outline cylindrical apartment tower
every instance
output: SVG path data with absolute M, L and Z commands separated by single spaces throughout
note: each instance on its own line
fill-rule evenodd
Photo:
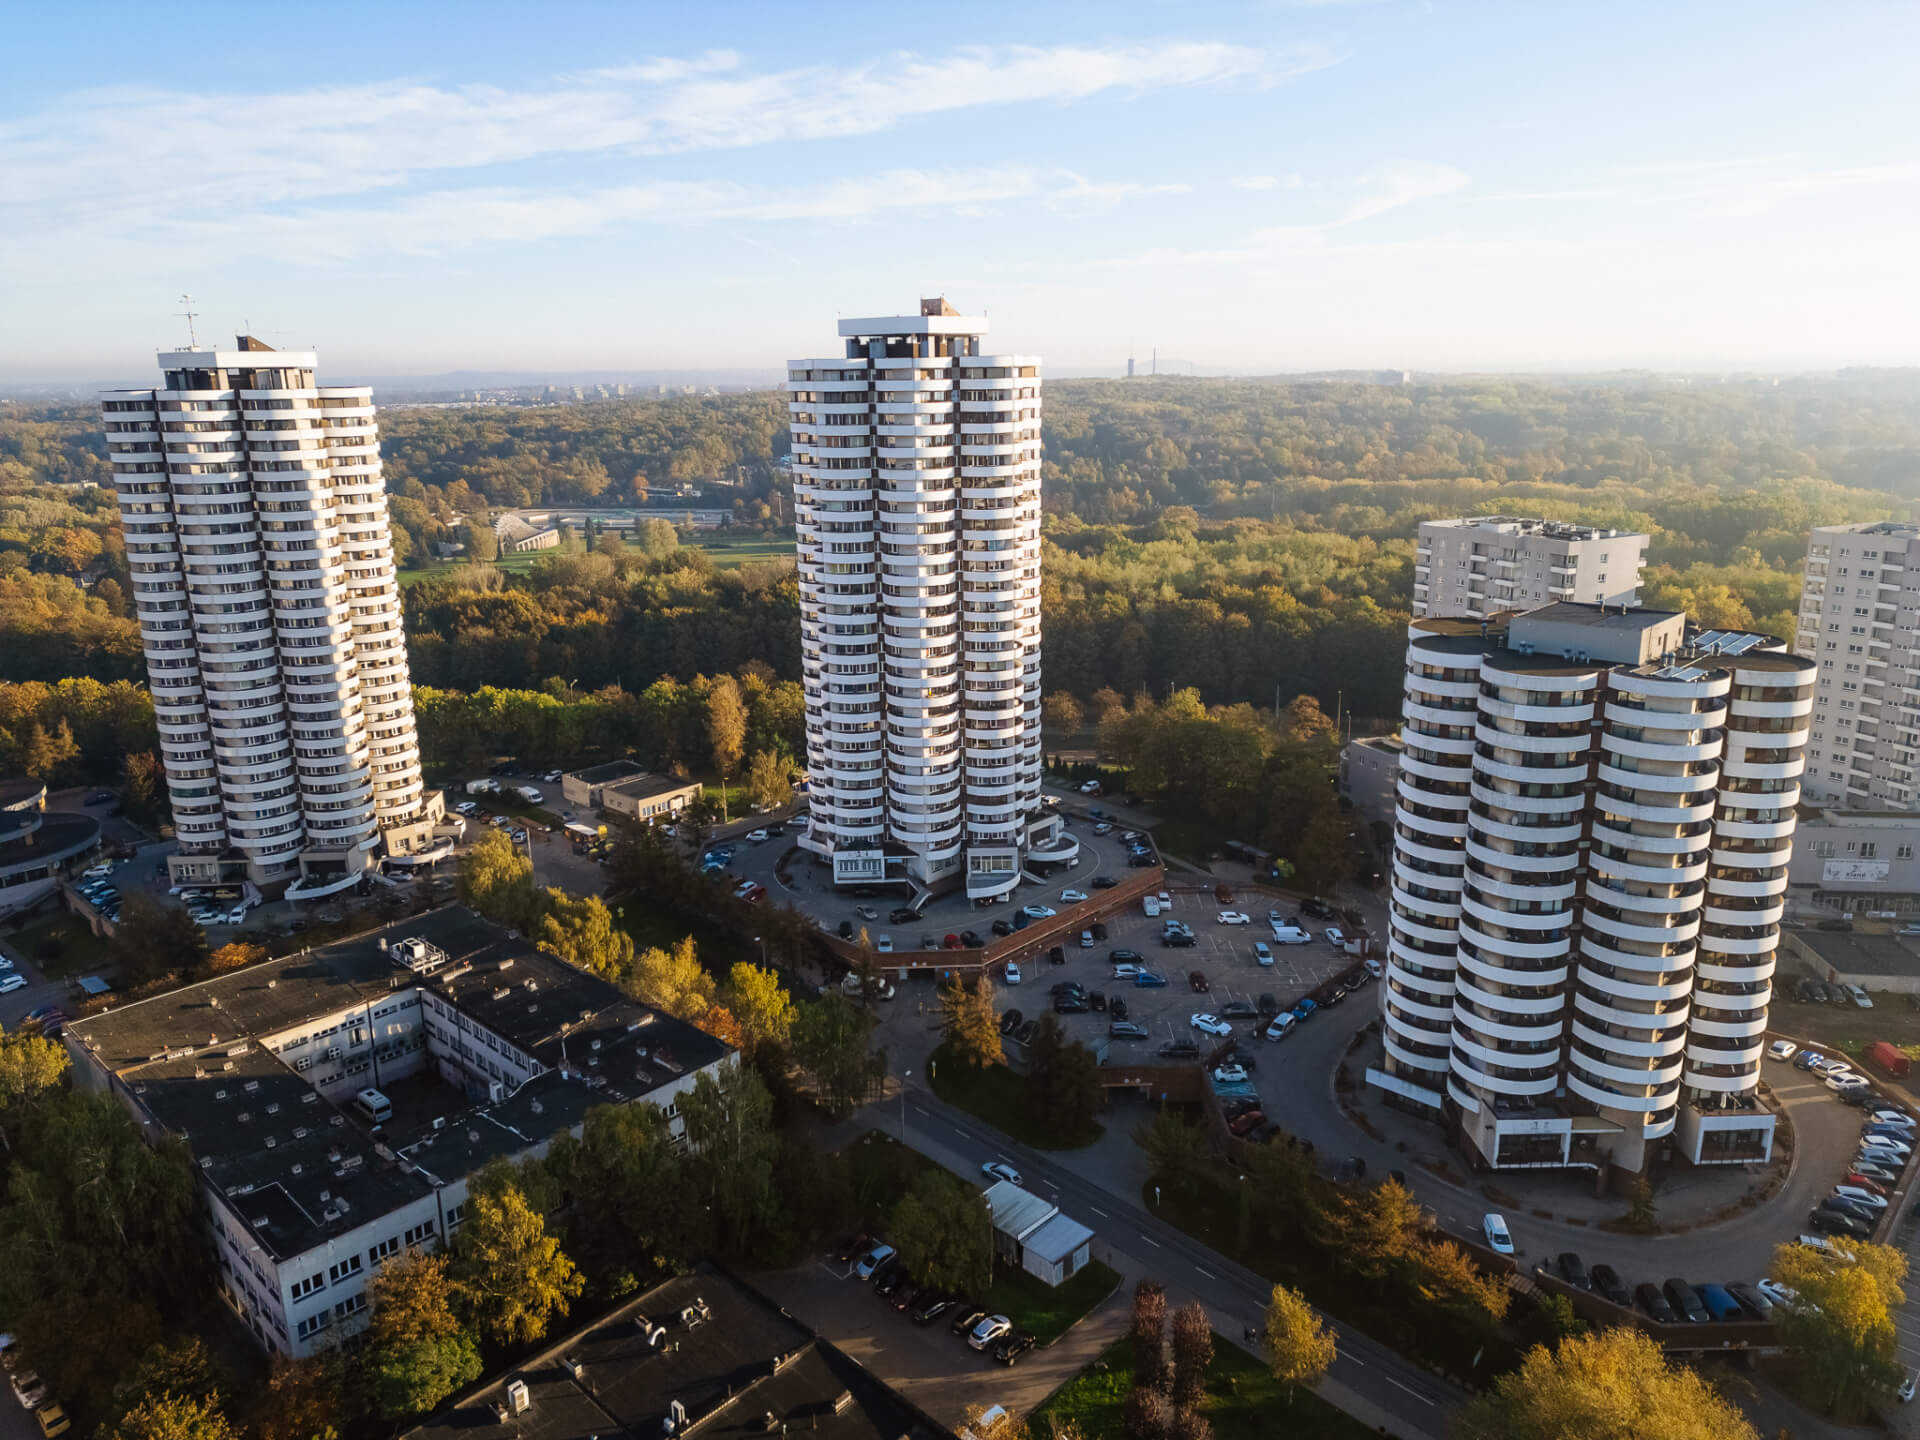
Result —
M 398 849 L 419 848 L 439 811 L 423 790 L 372 400 L 368 389 L 317 387 L 312 352 L 277 351 L 243 336 L 235 350 L 169 352 L 159 356 L 166 383 L 159 390 L 107 392 L 101 399 L 179 846 L 173 865 L 179 879 L 283 881 L 296 873 L 357 876 L 386 838 Z
M 916 315 L 840 321 L 845 356 L 788 362 L 812 816 L 801 845 L 833 861 L 837 884 L 903 879 L 917 888 L 963 881 L 970 897 L 989 898 L 1012 891 L 1030 850 L 1064 860 L 1078 848 L 1040 808 L 1040 382 L 1038 357 L 979 353 L 986 320 L 961 316 L 937 299 Z
M 1682 614 L 1565 603 L 1488 620 L 1424 619 L 1410 627 L 1380 1064 L 1368 1081 L 1454 1123 L 1489 1168 L 1582 1164 L 1643 1170 L 1661 1141 L 1694 1163 L 1735 1163 L 1769 1154 L 1773 1122 L 1756 1095 L 1771 978 L 1812 698 L 1813 662 L 1788 655 L 1769 637 L 1728 632 L 1687 633 Z

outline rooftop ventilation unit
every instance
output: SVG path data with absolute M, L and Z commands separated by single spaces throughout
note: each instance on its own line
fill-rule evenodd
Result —
M 530 1407 L 530 1393 L 524 1380 L 515 1378 L 506 1388 L 507 1403 L 512 1413 L 516 1415 L 526 1412 Z

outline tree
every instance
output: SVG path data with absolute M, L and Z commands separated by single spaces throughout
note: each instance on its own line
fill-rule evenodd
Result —
M 739 961 L 732 967 L 727 986 L 728 1005 L 739 1026 L 743 1050 L 752 1057 L 785 1050 L 791 1038 L 796 1014 L 795 1004 L 774 970 Z
M 636 1103 L 597 1105 L 587 1111 L 578 1141 L 569 1135 L 557 1136 L 548 1156 L 548 1166 L 572 1206 L 567 1240 L 579 1251 L 583 1270 L 594 1277 L 597 1288 L 611 1295 L 633 1290 L 643 1275 L 691 1261 L 704 1243 L 705 1210 L 687 1176 L 687 1158 L 674 1142 L 668 1119 L 656 1105 Z
M 1359 1200 L 1347 1202 L 1340 1221 L 1341 1250 L 1348 1264 L 1359 1274 L 1377 1280 L 1411 1261 L 1429 1227 L 1427 1216 L 1412 1195 L 1400 1182 L 1390 1177 L 1377 1184 Z
M 360 1367 L 348 1364 L 345 1350 L 338 1345 L 326 1346 L 302 1361 L 275 1356 L 270 1376 L 251 1413 L 247 1429 L 260 1440 L 338 1440 L 340 1425 L 350 1425 L 366 1412 L 367 1397 Z
M 840 1119 L 868 1099 L 887 1070 L 885 1054 L 868 1048 L 873 1018 L 841 994 L 830 992 L 797 1008 L 792 1035 L 794 1058 L 812 1080 L 817 1099 L 830 1116 Z
M 942 1028 L 949 1051 L 958 1062 L 970 1069 L 982 1069 L 1005 1061 L 991 983 L 981 974 L 970 981 L 955 977 L 940 992 Z
M 526 929 L 536 910 L 532 860 L 498 829 L 485 829 L 459 863 L 457 893 L 462 901 L 498 924 Z
M 499 552 L 498 537 L 491 524 L 478 517 L 465 525 L 465 542 L 469 559 L 478 562 L 490 562 L 496 560 Z
M 141 824 L 154 825 L 171 815 L 163 768 L 156 754 L 150 750 L 127 753 L 123 767 L 123 808 L 130 818 Z
M 1780 1308 L 1778 1322 L 1784 1337 L 1797 1346 L 1834 1412 L 1850 1415 L 1858 1411 L 1870 1395 L 1896 1385 L 1901 1373 L 1895 1350 L 1897 1339 L 1894 1315 L 1905 1301 L 1906 1256 L 1893 1247 L 1836 1239 L 1835 1246 L 1845 1259 L 1796 1243 L 1776 1246 L 1771 1274 L 1798 1295 L 1797 1303 Z
M 236 940 L 213 950 L 208 958 L 208 969 L 217 974 L 246 967 L 266 958 L 267 954 L 265 947 L 255 943 Z
M 1496 1322 L 1503 1319 L 1509 1307 L 1512 1293 L 1504 1276 L 1483 1271 L 1458 1243 L 1431 1235 L 1415 1250 L 1415 1286 L 1422 1297 L 1469 1317 Z
M 1122 1427 L 1127 1440 L 1168 1440 L 1172 1422 L 1171 1408 L 1165 1392 L 1140 1382 L 1136 1371 L 1136 1382 L 1122 1406 Z
M 906 1268 L 925 1284 L 952 1292 L 983 1294 L 988 1284 L 991 1259 L 991 1211 L 981 1192 L 943 1169 L 925 1170 L 895 1206 L 888 1233 Z
M 774 752 L 762 750 L 754 753 L 748 768 L 749 793 L 754 804 L 763 811 L 777 810 L 789 804 L 793 798 L 785 762 Z
M 1087 1047 L 1077 1042 L 1069 1043 L 1054 1014 L 1044 1013 L 1028 1043 L 1027 1089 L 1035 1113 L 1043 1118 L 1049 1134 L 1061 1144 L 1078 1144 L 1092 1137 L 1102 1099 L 1098 1061 Z
M 650 946 L 636 956 L 629 988 L 634 996 L 650 1006 L 690 1022 L 697 1022 L 713 1002 L 716 991 L 714 980 L 698 961 L 695 943 L 690 935 L 677 942 L 669 951 Z
M 64 1044 L 41 1036 L 18 1032 L 10 1035 L 0 1031 L 0 1142 L 10 1151 L 19 1132 L 43 1097 L 58 1086 L 67 1073 L 70 1063 Z
M 748 1255 L 758 1231 L 778 1210 L 772 1182 L 779 1141 L 773 1126 L 771 1094 L 757 1072 L 746 1065 L 725 1065 L 718 1080 L 704 1071 L 679 1102 L 688 1144 L 687 1168 L 694 1188 L 710 1209 L 717 1246 L 728 1256 Z
M 472 1335 L 453 1313 L 454 1287 L 449 1278 L 447 1255 L 408 1252 L 379 1268 L 367 1285 L 371 1311 L 365 1347 L 374 1403 L 383 1416 L 396 1420 L 430 1411 L 481 1373 L 482 1363 Z
M 104 1433 L 113 1434 L 128 1416 L 143 1403 L 161 1398 L 188 1401 L 220 1407 L 220 1381 L 211 1355 L 200 1338 L 190 1338 L 175 1344 L 157 1343 L 149 1347 L 136 1364 L 119 1379 L 99 1428 Z
M 1079 731 L 1084 721 L 1084 711 L 1078 700 L 1070 692 L 1056 691 L 1047 697 L 1043 705 L 1043 723 L 1045 728 L 1061 736 L 1071 735 Z
M 144 1399 L 130 1410 L 109 1433 L 109 1440 L 235 1440 L 235 1432 L 214 1399 L 189 1397 L 164 1393 Z
M 1200 1168 L 1210 1153 L 1210 1143 L 1203 1127 L 1187 1121 L 1177 1109 L 1164 1105 L 1156 1108 L 1152 1116 L 1133 1127 L 1132 1138 L 1145 1154 L 1155 1183 L 1184 1191 L 1190 1189 L 1198 1179 Z
M 1289 1396 L 1301 1385 L 1311 1386 L 1323 1377 L 1337 1355 L 1334 1335 L 1297 1290 L 1275 1284 L 1269 1300 L 1264 1330 L 1268 1361 L 1275 1378 L 1289 1388 Z
M 1166 1301 L 1164 1288 L 1157 1282 L 1143 1279 L 1136 1286 L 1130 1335 L 1133 1349 L 1133 1375 L 1135 1386 L 1156 1390 L 1164 1389 L 1167 1381 L 1165 1349 Z
M 495 1193 L 469 1193 L 467 1216 L 456 1241 L 450 1276 L 453 1296 L 482 1336 L 502 1344 L 521 1345 L 543 1338 L 553 1318 L 564 1317 L 585 1283 L 519 1188 L 510 1186 Z
M 1197 1408 L 1176 1408 L 1167 1431 L 1170 1440 L 1212 1440 L 1213 1433 L 1210 1421 Z
M 1196 1411 L 1204 1405 L 1207 1379 L 1213 1356 L 1213 1331 L 1205 1309 L 1199 1302 L 1191 1302 L 1174 1313 L 1172 1325 L 1172 1372 L 1170 1398 L 1177 1414 Z
M 27 731 L 17 767 L 28 777 L 49 784 L 56 783 L 80 755 L 68 720 L 61 719 L 51 732 L 37 722 Z
M 1529 1350 L 1519 1368 L 1500 1377 L 1489 1391 L 1471 1401 L 1456 1424 L 1461 1440 L 1558 1440 L 1575 1435 L 1585 1440 L 1758 1440 L 1757 1433 L 1735 1406 L 1689 1366 L 1668 1362 L 1657 1342 L 1631 1326 L 1619 1326 L 1590 1335 L 1563 1339 L 1553 1351 L 1542 1345 Z
M 1634 1178 L 1629 1191 L 1629 1207 L 1626 1213 L 1627 1223 L 1639 1230 L 1650 1231 L 1655 1227 L 1656 1214 L 1653 1190 L 1649 1181 L 1644 1175 Z
M 619 983 L 634 970 L 636 955 L 632 936 L 617 926 L 612 912 L 598 896 L 573 896 L 560 889 L 546 889 L 538 933 L 538 946 L 575 966 Z
M 728 818 L 728 787 L 741 762 L 746 737 L 748 717 L 738 682 L 730 676 L 723 676 L 714 682 L 708 696 L 707 733 L 713 764 L 721 781 L 723 820 Z
M 206 934 L 181 906 L 162 905 L 148 896 L 136 893 L 128 895 L 110 947 L 124 979 L 136 987 L 171 978 L 186 979 L 204 972 L 208 961 Z
M 649 518 L 640 523 L 636 538 L 639 547 L 650 561 L 660 561 L 672 556 L 678 548 L 678 534 L 671 522 L 662 518 Z

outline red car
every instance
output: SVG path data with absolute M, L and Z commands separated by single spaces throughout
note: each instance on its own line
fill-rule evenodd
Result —
M 1850 1173 L 1844 1177 L 1843 1183 L 1849 1186 L 1860 1188 L 1883 1199 L 1887 1197 L 1887 1190 L 1882 1184 L 1866 1176 L 1855 1173 Z
M 1209 991 L 1209 983 L 1206 976 L 1197 969 L 1189 973 L 1189 982 L 1193 991 L 1204 993 Z

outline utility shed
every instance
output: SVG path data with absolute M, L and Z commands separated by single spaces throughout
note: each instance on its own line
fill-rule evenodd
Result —
M 1060 1283 L 1081 1269 L 1089 1260 L 1092 1231 L 1062 1213 L 1055 1204 L 1008 1181 L 1000 1181 L 986 1191 L 997 1258 L 1015 1264 L 1052 1286 Z

